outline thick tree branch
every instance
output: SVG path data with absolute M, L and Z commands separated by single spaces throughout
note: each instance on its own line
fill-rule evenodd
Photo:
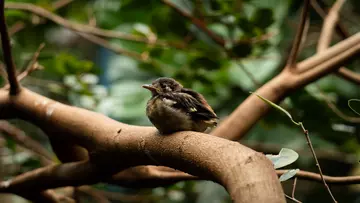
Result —
M 297 64 L 297 70 L 296 74 L 285 69 L 278 75 L 257 90 L 256 93 L 266 98 L 275 103 L 278 103 L 290 93 L 295 90 L 304 86 L 334 71 L 357 54 L 360 52 L 360 33 L 357 33 L 349 38 L 333 46 L 321 53 L 315 55 Z M 225 138 L 233 140 L 240 140 L 253 126 L 260 119 L 269 111 L 271 107 L 260 100 L 253 94 L 252 94 L 234 110 L 232 114 L 219 125 L 212 133 L 213 135 L 220 136 L 225 136 Z
M 6 69 L 10 86 L 10 94 L 16 94 L 20 89 L 20 85 L 16 77 L 16 69 L 12 54 L 9 35 L 8 34 L 6 22 L 5 18 L 5 14 L 4 5 L 5 1 L 1 1 L 0 4 L 0 29 L 2 49 L 4 61 L 6 65 Z
M 65 143 L 69 141 L 79 145 L 88 150 L 90 158 L 86 161 L 68 163 L 56 166 L 51 166 L 26 173 L 9 182 L 3 182 L 3 191 L 13 191 L 17 193 L 24 190 L 43 189 L 72 185 L 79 185 L 92 183 L 108 179 L 110 175 L 132 166 L 152 164 L 159 164 L 180 170 L 205 179 L 212 180 L 221 184 L 226 188 L 235 202 L 284 202 L 283 191 L 271 163 L 265 156 L 250 149 L 238 143 L 205 134 L 193 132 L 181 132 L 166 136 L 160 135 L 154 127 L 143 127 L 126 125 L 113 120 L 100 114 L 79 108 L 67 106 L 44 97 L 25 89 L 17 95 L 10 98 L 5 91 L 0 91 L 0 101 L 10 100 L 11 107 L 6 111 L 13 111 L 12 116 L 27 120 L 37 125 L 48 135 L 50 139 L 55 138 Z

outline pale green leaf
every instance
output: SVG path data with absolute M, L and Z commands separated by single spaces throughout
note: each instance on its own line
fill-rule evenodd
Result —
M 290 118 L 293 123 L 297 125 L 301 125 L 301 122 L 298 122 L 294 121 L 290 113 L 278 105 L 255 93 L 249 92 L 253 94 L 254 94 L 262 100 L 273 107 L 280 111 L 284 113 Z
M 296 173 L 300 170 L 298 169 L 292 169 L 283 174 L 279 177 L 280 182 L 282 182 L 288 180 L 296 175 Z
M 350 103 L 353 102 L 360 102 L 360 100 L 358 99 L 352 99 L 348 100 L 348 105 L 351 110 L 355 113 L 359 115 L 360 115 L 360 113 L 355 110 L 355 109 L 351 107 Z
M 297 160 L 299 156 L 298 153 L 291 149 L 286 148 L 282 148 L 278 155 L 274 155 L 268 154 L 265 156 L 270 159 L 274 165 L 274 168 L 277 169 L 291 164 Z

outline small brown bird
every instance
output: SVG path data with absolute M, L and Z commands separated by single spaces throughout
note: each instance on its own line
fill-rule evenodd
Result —
M 192 90 L 184 88 L 182 85 L 175 80 L 171 78 L 162 77 L 155 80 L 149 85 L 143 85 L 142 87 L 151 91 L 152 95 L 151 99 L 147 102 L 146 113 L 153 125 L 163 134 L 168 134 L 179 131 L 191 131 L 204 132 L 209 127 L 217 126 L 216 125 L 219 119 L 202 95 Z

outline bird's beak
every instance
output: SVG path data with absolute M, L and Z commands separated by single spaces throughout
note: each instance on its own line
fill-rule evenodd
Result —
M 149 84 L 146 84 L 142 85 L 142 87 L 151 91 L 152 92 L 156 93 L 157 91 L 157 90 L 153 85 Z

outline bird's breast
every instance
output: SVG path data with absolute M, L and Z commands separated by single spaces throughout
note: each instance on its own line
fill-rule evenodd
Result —
M 147 115 L 155 127 L 160 131 L 165 134 L 179 131 L 192 130 L 192 123 L 191 119 L 188 114 L 182 111 L 171 106 L 171 101 L 164 100 L 163 98 L 157 97 L 153 97 L 148 103 L 146 110 Z

